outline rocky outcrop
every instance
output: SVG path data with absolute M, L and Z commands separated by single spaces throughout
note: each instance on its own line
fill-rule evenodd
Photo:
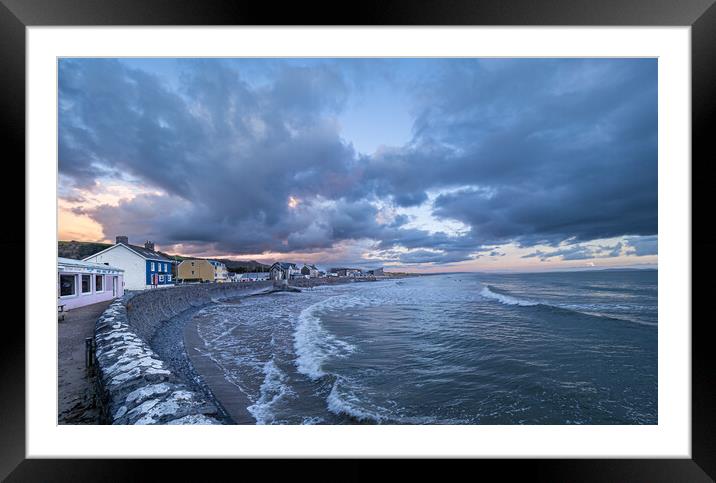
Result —
M 111 304 L 98 320 L 95 329 L 96 356 L 100 388 L 103 394 L 105 419 L 112 424 L 222 424 L 219 409 L 202 394 L 192 390 L 175 375 L 150 347 L 149 342 L 159 326 L 164 322 L 189 309 L 224 299 L 261 292 L 271 287 L 272 282 L 258 282 L 247 284 L 198 284 L 146 291 L 138 294 L 129 294 Z

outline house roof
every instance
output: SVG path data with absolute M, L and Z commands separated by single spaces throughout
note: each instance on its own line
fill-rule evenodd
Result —
M 83 260 L 94 257 L 98 255 L 111 250 L 121 245 L 145 259 L 149 260 L 164 261 L 169 262 L 173 262 L 175 261 L 162 255 L 155 251 L 146 249 L 147 248 L 129 244 L 118 243 L 87 257 Z
M 67 259 L 69 258 L 58 257 L 58 268 L 66 267 L 69 268 L 78 268 L 94 270 L 113 271 L 120 272 L 124 272 L 124 270 L 120 268 L 114 267 L 100 263 L 81 261 L 83 260 Z
M 174 261 L 169 258 L 162 255 L 155 251 L 147 249 L 143 247 L 135 245 L 127 245 L 130 249 L 136 252 L 144 258 L 148 259 L 164 261 Z
M 272 267 L 277 266 L 281 269 L 285 270 L 291 268 L 296 268 L 296 264 L 295 263 L 283 262 L 277 262 L 272 265 Z

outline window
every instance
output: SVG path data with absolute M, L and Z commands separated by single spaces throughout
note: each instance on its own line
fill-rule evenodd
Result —
M 152 272 L 155 271 L 155 263 L 153 262 L 151 262 L 151 269 L 150 269 Z
M 81 291 L 84 295 L 85 294 L 91 293 L 91 276 L 89 275 L 81 275 Z
M 159 275 L 158 278 L 160 283 L 163 283 L 164 281 L 164 275 Z
M 76 281 L 75 283 L 76 275 L 60 275 L 60 296 L 71 296 L 76 294 Z
M 171 274 L 166 276 L 167 282 L 171 282 L 172 278 Z
M 95 291 L 98 292 L 103 292 L 103 286 L 104 276 L 102 275 L 96 275 L 95 278 Z
M 168 267 L 167 263 L 164 263 L 164 271 L 167 272 L 168 272 Z

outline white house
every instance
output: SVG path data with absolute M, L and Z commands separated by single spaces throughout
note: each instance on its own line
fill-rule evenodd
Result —
M 225 264 L 221 262 L 213 260 L 209 260 L 209 263 L 214 267 L 215 271 L 215 281 L 220 283 L 229 281 L 229 273 L 227 268 Z
M 58 262 L 57 292 L 58 296 L 58 306 L 64 306 L 64 311 L 109 300 L 122 296 L 124 291 L 123 282 L 123 270 L 112 266 L 59 257 Z
M 300 270 L 294 263 L 282 262 L 275 262 L 270 268 L 269 272 L 271 280 L 287 280 L 297 275 L 300 276 L 301 274 Z
M 174 285 L 173 265 L 174 261 L 154 251 L 154 243 L 147 241 L 144 247 L 129 244 L 127 237 L 118 236 L 116 244 L 104 250 L 85 258 L 84 261 L 110 265 L 124 270 L 125 290 L 141 290 Z
M 315 265 L 307 265 L 305 263 L 301 270 L 301 274 L 310 278 L 317 278 L 319 275 L 319 271 Z

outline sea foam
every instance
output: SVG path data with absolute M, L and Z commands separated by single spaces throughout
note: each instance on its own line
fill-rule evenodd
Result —
M 485 286 L 480 293 L 481 297 L 492 299 L 497 301 L 506 305 L 533 306 L 539 305 L 539 303 L 533 301 L 521 299 L 504 294 L 498 293 L 492 291 L 489 286 Z
M 275 415 L 272 408 L 281 399 L 288 396 L 294 395 L 294 393 L 287 384 L 288 380 L 287 376 L 275 363 L 273 358 L 265 363 L 263 371 L 265 376 L 264 380 L 260 388 L 260 394 L 258 400 L 252 405 L 246 408 L 256 420 L 258 424 L 269 424 L 274 422 Z
M 329 333 L 322 325 L 317 313 L 321 310 L 332 307 L 333 297 L 312 305 L 300 312 L 294 333 L 294 348 L 297 356 L 296 363 L 298 371 L 314 380 L 318 379 L 326 375 L 322 368 L 323 363 L 330 357 L 344 357 L 356 350 L 352 344 L 341 340 Z
M 621 309 L 630 308 L 629 306 L 609 305 L 581 304 L 549 303 L 542 301 L 536 301 L 523 299 L 500 293 L 494 292 L 489 286 L 485 286 L 480 293 L 481 297 L 494 300 L 506 305 L 521 306 L 541 306 L 556 310 L 573 312 L 577 314 L 625 322 L 634 323 L 647 326 L 657 326 L 658 324 L 637 319 L 624 314 L 615 312 L 611 313 L 603 310 L 613 308 Z

